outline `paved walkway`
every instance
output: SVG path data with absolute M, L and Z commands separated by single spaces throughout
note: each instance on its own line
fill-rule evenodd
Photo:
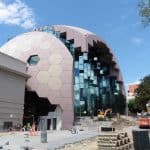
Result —
M 27 146 L 35 149 L 42 150 L 54 150 L 57 148 L 62 147 L 66 144 L 74 143 L 77 142 L 94 137 L 98 135 L 98 132 L 96 131 L 80 131 L 79 134 L 73 134 L 69 131 L 66 130 L 62 131 L 48 131 L 47 136 L 47 143 L 41 143 L 41 139 L 40 135 L 36 136 L 30 136 L 27 138 L 25 134 L 25 132 L 20 132 L 8 134 L 4 134 L 1 136 L 0 137 L 0 145 L 4 145 L 3 148 L 3 150 L 9 149 L 14 150 L 19 150 L 24 149 L 20 147 L 27 147 Z

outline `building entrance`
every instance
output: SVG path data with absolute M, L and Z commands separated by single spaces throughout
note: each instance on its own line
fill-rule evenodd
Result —
M 48 116 L 49 112 L 54 112 L 57 106 L 58 105 L 55 105 L 51 104 L 47 98 L 42 98 L 37 95 L 36 92 L 28 91 L 26 89 L 25 98 L 24 109 L 23 124 L 26 125 L 28 124 L 32 125 L 33 123 L 33 122 L 37 125 L 38 125 L 40 120 L 40 116 Z M 46 124 L 48 130 L 50 130 L 52 127 L 51 126 L 56 123 L 55 119 L 53 124 L 52 125 L 53 120 L 50 118 L 48 118 L 47 122 L 47 126 Z M 54 127 L 55 129 L 55 124 Z

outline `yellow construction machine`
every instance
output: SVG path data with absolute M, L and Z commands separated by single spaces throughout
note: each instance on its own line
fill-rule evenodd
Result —
M 108 116 L 109 118 L 110 117 L 112 112 L 112 110 L 113 109 L 109 108 L 104 111 L 102 110 L 98 110 L 98 115 L 97 116 L 98 120 L 106 120 Z M 109 116 L 108 115 L 109 113 Z

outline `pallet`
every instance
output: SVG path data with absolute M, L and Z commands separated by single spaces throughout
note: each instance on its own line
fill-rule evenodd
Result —
M 103 132 L 99 134 L 98 137 L 98 146 L 99 150 L 129 150 L 133 147 L 132 146 L 130 139 L 125 131 L 125 133 L 108 132 Z

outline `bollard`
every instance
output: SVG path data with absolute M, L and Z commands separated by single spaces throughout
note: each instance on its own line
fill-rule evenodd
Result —
M 41 143 L 47 143 L 47 131 L 41 131 Z
M 47 141 L 47 120 L 46 116 L 41 116 L 40 119 L 40 123 L 41 137 L 41 143 L 46 143 Z
M 136 129 L 132 130 L 132 131 L 134 146 L 135 150 L 150 150 L 150 143 L 149 130 L 143 129 Z

